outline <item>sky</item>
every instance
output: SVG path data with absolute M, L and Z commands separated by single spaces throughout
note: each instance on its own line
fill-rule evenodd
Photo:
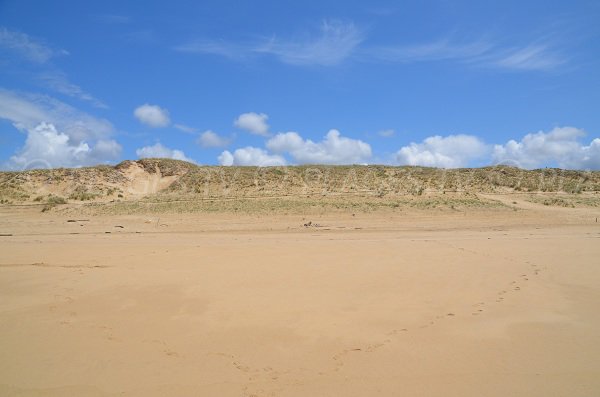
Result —
M 597 0 L 543 1 L 300 1 L 70 1 L 0 0 L 0 169 L 11 170 L 115 164 L 125 159 L 168 157 L 208 165 L 379 164 L 418 165 L 451 168 L 505 164 L 530 169 L 548 167 L 590 170 L 600 169 L 600 4 Z

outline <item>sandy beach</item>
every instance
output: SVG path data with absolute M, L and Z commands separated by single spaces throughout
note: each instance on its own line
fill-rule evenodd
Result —
M 600 397 L 600 0 L 531 1 L 158 1 L 0 0 L 0 397 Z
M 297 215 L 256 215 L 196 214 L 97 216 L 74 218 L 58 214 L 42 214 L 29 207 L 3 207 L 0 213 L 0 291 L 0 394 L 4 396 L 385 396 L 594 396 L 600 391 L 600 227 L 597 209 L 559 208 L 520 202 L 520 210 L 418 211 Z

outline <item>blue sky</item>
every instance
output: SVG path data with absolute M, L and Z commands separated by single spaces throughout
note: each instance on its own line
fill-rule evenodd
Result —
M 202 164 L 244 165 L 323 164 L 404 164 L 446 167 L 479 166 L 503 163 L 528 168 L 551 166 L 600 170 L 600 2 L 596 1 L 370 1 L 247 1 L 156 1 L 104 2 L 0 0 L 0 167 L 4 169 L 89 165 L 152 156 L 186 159 Z

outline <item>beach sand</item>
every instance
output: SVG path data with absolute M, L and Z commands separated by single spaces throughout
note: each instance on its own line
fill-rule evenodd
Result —
M 68 217 L 25 207 L 1 207 L 0 212 L 0 278 L 0 395 L 5 396 L 581 396 L 600 396 L 600 229 L 598 209 L 560 208 L 522 203 L 519 210 L 417 211 L 283 215 L 190 214 Z

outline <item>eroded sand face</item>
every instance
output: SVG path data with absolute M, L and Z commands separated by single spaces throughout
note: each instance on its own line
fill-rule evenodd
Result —
M 467 213 L 402 213 L 334 214 L 312 217 L 205 215 L 94 217 L 78 222 L 30 211 L 2 210 L 0 233 L 13 233 L 0 239 L 0 396 L 295 396 L 591 396 L 600 394 L 600 224 L 595 222 L 598 210 L 540 208 L 520 211 L 490 210 Z M 309 220 L 321 227 L 303 227 Z

